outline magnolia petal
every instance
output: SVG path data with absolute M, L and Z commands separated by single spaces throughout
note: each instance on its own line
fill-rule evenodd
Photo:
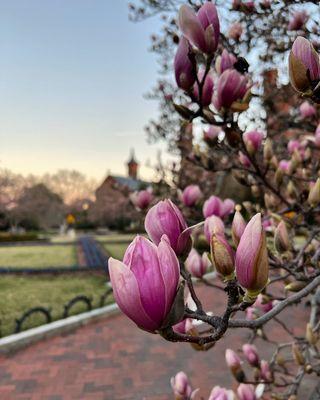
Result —
M 116 301 L 122 311 L 141 328 L 152 332 L 157 328 L 157 324 L 149 318 L 142 305 L 138 284 L 134 275 L 127 265 L 110 257 L 109 262 L 109 273 L 113 289 L 113 293 Z

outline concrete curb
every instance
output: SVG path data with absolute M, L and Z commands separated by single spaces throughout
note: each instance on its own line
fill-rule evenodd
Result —
M 29 345 L 44 339 L 50 338 L 60 334 L 70 332 L 93 321 L 116 314 L 120 311 L 116 303 L 104 307 L 87 312 L 61 320 L 60 320 L 15 334 L 0 339 L 0 354 L 7 354 L 21 349 Z

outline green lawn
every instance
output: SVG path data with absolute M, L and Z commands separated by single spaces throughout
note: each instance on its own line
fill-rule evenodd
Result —
M 129 243 L 109 243 L 111 244 L 106 243 L 102 243 L 102 244 L 108 255 L 109 255 L 114 258 L 121 260 L 122 260 L 124 254 L 127 248 Z
M 76 249 L 74 245 L 58 246 L 50 246 L 43 245 L 39 246 L 6 246 L 0 247 L 0 267 L 11 267 L 15 268 L 24 267 L 26 268 L 31 267 L 35 268 L 50 267 L 63 267 L 74 266 L 77 264 Z
M 114 234 L 106 235 L 95 235 L 95 237 L 94 237 L 97 241 L 105 243 L 124 242 L 130 242 L 135 238 L 136 234 L 122 234 L 112 233 Z
M 15 319 L 20 318 L 23 313 L 32 307 L 41 306 L 51 308 L 53 319 L 60 319 L 64 310 L 63 305 L 77 295 L 86 295 L 93 298 L 93 306 L 97 307 L 101 296 L 107 289 L 105 284 L 106 280 L 104 275 L 84 274 L 66 274 L 39 276 L 0 276 L 0 326 L 1 336 L 12 334 L 15 328 Z M 44 317 L 39 315 L 34 317 L 24 326 L 27 328 L 40 325 L 44 322 Z M 74 315 L 75 314 L 86 310 L 85 306 L 78 304 L 72 310 Z

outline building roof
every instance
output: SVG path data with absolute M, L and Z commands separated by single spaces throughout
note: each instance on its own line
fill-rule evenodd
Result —
M 128 187 L 131 191 L 135 191 L 140 189 L 142 185 L 150 185 L 150 182 L 148 182 L 138 179 L 134 179 L 130 177 L 126 177 L 120 176 L 110 175 L 110 177 L 116 181 L 120 185 Z
M 135 154 L 134 149 L 131 149 L 130 158 L 127 164 L 130 165 L 130 164 L 134 164 L 138 165 L 138 163 L 135 158 Z

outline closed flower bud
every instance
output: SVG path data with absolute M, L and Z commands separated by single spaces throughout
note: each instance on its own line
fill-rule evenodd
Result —
M 193 391 L 189 380 L 186 374 L 182 371 L 178 373 L 177 372 L 176 376 L 171 378 L 171 386 L 173 390 L 175 396 L 175 400 L 190 400 L 194 398 L 195 391 Z
M 320 123 L 317 127 L 316 131 L 315 132 L 315 143 L 316 147 L 320 148 Z
M 267 161 L 271 160 L 271 159 L 273 156 L 273 152 L 272 141 L 268 138 L 267 138 L 264 145 L 263 151 L 264 155 L 264 159 Z
M 294 343 L 292 346 L 292 354 L 294 359 L 297 364 L 303 366 L 305 363 L 305 359 L 302 353 L 298 344 Z
M 301 118 L 305 119 L 307 118 L 311 118 L 317 115 L 315 114 L 317 113 L 315 107 L 311 105 L 308 101 L 305 101 L 300 105 L 299 110 Z
M 211 144 L 215 144 L 217 142 L 219 135 L 222 131 L 221 127 L 211 125 L 205 132 L 204 130 L 203 138 L 205 142 L 211 145 Z
M 268 362 L 264 360 L 261 360 L 260 367 L 260 376 L 263 381 L 267 382 L 271 382 L 273 379 L 273 375 Z
M 308 19 L 308 14 L 304 11 L 306 10 L 302 10 L 294 13 L 290 21 L 289 20 L 288 29 L 290 31 L 295 31 L 300 30 L 307 21 Z
M 231 108 L 233 103 L 239 100 L 242 100 L 246 94 L 248 89 L 247 78 L 234 69 L 228 69 L 222 73 L 218 80 L 216 92 L 213 101 L 215 107 L 219 112 L 223 108 L 227 109 Z
M 246 225 L 246 223 L 242 215 L 239 211 L 236 211 L 233 219 L 231 231 L 232 237 L 233 243 L 234 241 L 235 246 L 238 246 L 240 239 L 245 229 Z
M 121 310 L 142 329 L 152 332 L 156 331 L 163 327 L 166 319 L 172 308 L 177 292 L 180 273 L 179 262 L 166 237 L 161 238 L 160 242 L 158 247 L 147 239 L 138 235 L 134 241 L 130 244 L 123 258 L 123 262 L 110 258 L 109 261 L 109 271 L 115 299 Z
M 198 83 L 195 84 L 194 89 L 194 95 L 197 102 L 203 106 L 208 106 L 211 104 L 213 92 L 214 85 L 213 78 L 209 75 L 211 74 L 207 74 L 203 84 L 202 91 L 201 99 L 200 100 L 199 88 Z M 202 82 L 202 81 L 204 73 L 203 70 L 199 75 L 199 81 Z
M 249 168 L 251 165 L 251 163 L 249 159 L 246 155 L 241 152 L 239 152 L 239 160 L 241 164 L 245 167 Z
M 285 286 L 285 290 L 293 292 L 298 292 L 303 289 L 306 285 L 306 282 L 302 281 L 295 281 L 290 283 Z
M 238 382 L 242 382 L 245 380 L 245 376 L 241 366 L 241 361 L 239 357 L 234 351 L 230 349 L 226 349 L 225 356 L 226 362 L 232 373 L 235 378 L 236 378 Z
M 232 395 L 232 391 L 229 391 L 219 386 L 215 386 L 212 390 L 208 399 L 209 400 L 229 400 L 233 398 Z
M 224 235 L 225 229 L 224 224 L 220 217 L 218 217 L 214 215 L 211 216 L 207 218 L 206 218 L 204 226 L 204 233 L 209 244 L 211 241 L 211 239 L 214 234 L 217 234 Z
M 288 233 L 286 225 L 283 220 L 278 225 L 275 231 L 274 238 L 274 242 L 276 250 L 280 253 L 287 252 L 290 248 L 290 242 Z
M 316 332 L 314 332 L 312 327 L 310 323 L 307 323 L 306 328 L 306 338 L 310 345 L 315 345 L 317 342 L 319 338 L 319 337 Z
M 309 204 L 313 207 L 317 206 L 320 202 L 320 178 L 318 178 L 316 182 L 311 188 L 309 192 L 308 201 Z
M 276 171 L 275 176 L 274 175 L 275 182 L 278 188 L 281 184 L 282 184 L 284 176 L 284 173 L 282 169 L 280 168 L 279 167 Z
M 250 344 L 244 344 L 242 347 L 243 352 L 246 359 L 251 366 L 255 367 L 259 367 L 260 361 L 259 356 L 257 350 L 255 346 Z
M 181 198 L 182 201 L 185 206 L 190 207 L 194 206 L 201 198 L 202 197 L 202 193 L 199 186 L 197 185 L 190 185 L 186 187 L 183 192 Z
M 203 256 L 199 256 L 201 255 L 193 248 L 190 252 L 185 262 L 186 269 L 190 272 L 192 276 L 199 278 L 202 278 L 203 275 L 207 273 L 211 265 L 210 261 L 206 253 L 203 253 Z
M 236 63 L 237 59 L 232 53 L 230 53 L 225 49 L 224 49 L 221 56 L 217 57 L 215 65 L 216 70 L 219 75 L 221 75 L 225 70 L 233 68 L 234 64 Z
M 234 278 L 234 253 L 231 247 L 224 236 L 217 234 L 213 234 L 211 241 L 211 258 L 214 266 L 216 270 L 220 275 L 224 277 L 225 280 L 229 280 Z
M 142 210 L 145 210 L 149 206 L 153 199 L 153 196 L 151 191 L 149 190 L 141 190 L 143 191 L 135 192 L 130 196 L 131 203 L 132 202 L 138 209 Z
M 215 5 L 210 2 L 206 2 L 199 10 L 197 15 L 191 7 L 184 5 L 180 8 L 179 17 L 179 27 L 184 35 L 192 44 L 205 53 L 209 54 L 213 54 L 217 48 L 219 39 L 220 31 L 219 21 L 217 11 Z
M 230 26 L 228 33 L 229 38 L 234 40 L 238 42 L 242 34 L 243 30 L 242 26 L 240 23 L 236 22 Z
M 228 198 L 223 201 L 221 213 L 221 218 L 224 218 L 228 216 L 229 214 L 233 213 L 235 206 L 235 202 L 231 199 Z
M 243 138 L 247 148 L 248 152 L 252 155 L 257 151 L 260 149 L 264 136 L 265 135 L 261 132 L 257 131 L 252 131 L 244 133 Z
M 293 86 L 296 91 L 304 93 L 311 89 L 311 81 L 315 81 L 320 79 L 320 63 L 319 56 L 309 41 L 301 36 L 299 36 L 293 44 L 289 59 L 289 72 L 291 85 Z
M 181 37 L 178 48 L 176 53 L 174 62 L 175 76 L 178 87 L 186 91 L 188 91 L 194 84 L 196 79 L 194 69 L 193 63 L 190 58 L 191 54 L 191 49 L 189 43 L 185 37 Z
M 192 319 L 186 318 L 177 324 L 173 326 L 173 330 L 178 333 L 182 334 L 186 334 L 190 331 L 193 330 L 193 326 Z
M 255 390 L 253 385 L 249 384 L 245 384 L 241 383 L 237 389 L 237 393 L 238 397 L 239 400 L 257 400 L 257 398 L 255 394 Z
M 249 222 L 244 231 L 241 237 L 236 253 L 235 261 L 237 278 L 241 286 L 246 289 L 246 295 L 244 300 L 248 302 L 253 302 L 266 285 L 268 281 L 269 267 L 265 233 L 262 226 L 261 215 L 260 213 L 254 216 Z
M 218 197 L 213 195 L 209 199 L 204 202 L 203 209 L 203 214 L 205 218 L 207 218 L 213 215 L 220 217 L 223 211 L 223 204 L 222 200 Z
M 179 209 L 169 200 L 165 200 L 159 202 L 148 211 L 145 220 L 145 229 L 148 235 L 153 242 L 158 245 L 163 235 L 166 235 L 169 239 L 171 247 L 172 247 L 178 256 L 186 252 L 190 247 L 191 237 L 187 230 L 187 225 Z

